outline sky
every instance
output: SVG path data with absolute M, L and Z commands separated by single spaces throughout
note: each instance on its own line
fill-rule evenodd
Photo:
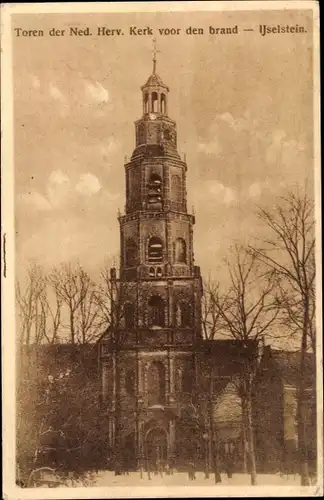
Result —
M 270 209 L 278 196 L 307 181 L 311 186 L 313 181 L 312 31 L 311 12 L 282 11 L 198 13 L 51 14 L 14 16 L 13 27 L 47 30 L 51 28 L 89 27 L 95 35 L 88 37 L 13 37 L 14 134 L 16 254 L 16 276 L 22 277 L 29 261 L 34 260 L 48 270 L 62 262 L 79 261 L 95 276 L 106 259 L 118 258 L 119 244 L 118 209 L 123 213 L 125 201 L 124 164 L 135 148 L 134 121 L 142 116 L 141 88 L 152 71 L 152 36 L 129 36 L 129 26 L 151 27 L 157 39 L 157 72 L 169 87 L 169 116 L 177 122 L 179 154 L 186 155 L 188 167 L 187 181 L 188 209 L 195 212 L 194 245 L 196 265 L 200 265 L 204 276 L 221 272 L 223 259 L 234 241 L 247 242 L 260 233 L 254 213 L 259 205 Z M 258 24 L 276 24 L 306 25 L 307 33 L 259 36 Z M 236 26 L 241 30 L 238 35 L 217 36 L 208 34 L 209 27 Z M 96 36 L 97 26 L 123 29 L 126 35 L 118 37 Z M 169 27 L 182 28 L 179 36 L 161 36 L 157 29 Z M 187 35 L 183 32 L 188 26 L 204 28 L 204 35 Z M 252 26 L 255 32 L 242 32 Z

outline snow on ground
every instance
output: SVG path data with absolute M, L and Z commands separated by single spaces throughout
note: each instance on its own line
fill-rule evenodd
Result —
M 132 472 L 126 475 L 115 476 L 114 472 L 110 471 L 100 471 L 93 477 L 92 486 L 104 487 L 105 486 L 160 486 L 211 486 L 215 485 L 214 475 L 210 475 L 208 479 L 205 478 L 204 472 L 196 472 L 196 480 L 189 480 L 187 473 L 181 472 L 176 472 L 172 475 L 155 475 L 151 473 L 151 479 L 148 478 L 147 472 L 143 472 L 143 477 L 141 478 L 140 472 Z M 280 474 L 261 474 L 257 476 L 257 484 L 260 486 L 267 485 L 290 486 L 300 486 L 300 479 L 298 475 L 281 476 Z M 232 478 L 228 478 L 226 474 L 221 474 L 222 481 L 218 486 L 230 486 L 251 485 L 250 476 L 246 474 L 233 474 Z

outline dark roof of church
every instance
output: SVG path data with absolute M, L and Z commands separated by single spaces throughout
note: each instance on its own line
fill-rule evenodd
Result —
M 43 373 L 56 373 L 66 368 L 72 367 L 78 371 L 85 373 L 89 376 L 93 376 L 98 370 L 98 348 L 97 344 L 45 344 L 43 345 L 36 345 L 24 346 L 22 363 L 25 365 L 28 359 L 28 364 L 37 376 Z
M 264 368 L 272 368 L 275 372 L 286 384 L 294 386 L 298 385 L 300 370 L 301 352 L 292 351 L 278 350 L 271 348 L 271 346 L 266 346 L 265 348 L 263 361 L 262 363 Z M 305 355 L 305 373 L 307 386 L 315 385 L 316 373 L 316 362 L 314 354 L 307 352 Z

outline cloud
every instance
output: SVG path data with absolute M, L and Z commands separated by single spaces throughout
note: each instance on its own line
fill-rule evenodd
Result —
M 108 90 L 104 87 L 98 82 L 93 83 L 88 81 L 84 82 L 86 94 L 89 100 L 97 103 L 101 103 L 108 102 L 109 100 L 109 95 Z
M 46 186 L 44 195 L 35 191 L 31 193 L 25 193 L 20 196 L 20 200 L 24 203 L 37 210 L 51 210 L 64 208 L 68 205 L 75 205 L 77 202 L 77 196 L 90 196 L 98 192 L 102 189 L 101 183 L 97 177 L 89 172 L 83 174 L 74 182 L 72 182 L 68 175 L 60 169 L 55 169 L 50 174 Z M 115 194 L 106 193 L 106 200 L 107 196 L 112 200 L 116 199 Z
M 70 190 L 70 180 L 68 176 L 62 172 L 63 171 L 59 169 L 51 172 L 48 182 L 47 187 L 47 197 L 49 201 L 53 208 L 57 208 L 63 206 L 66 202 L 69 196 Z
M 49 183 L 54 184 L 62 185 L 63 184 L 69 184 L 70 182 L 69 178 L 62 170 L 58 169 L 51 172 L 49 178 Z
M 66 97 L 58 87 L 52 83 L 50 83 L 48 88 L 49 94 L 54 101 L 59 104 L 58 109 L 61 116 L 66 117 L 69 112 L 69 104 Z
M 62 103 L 66 103 L 66 99 L 64 95 L 59 88 L 52 83 L 50 83 L 49 86 L 49 93 L 52 98 Z
M 35 75 L 31 75 L 30 80 L 31 78 L 31 84 L 33 88 L 37 90 L 40 89 L 40 81 Z
M 219 139 L 219 125 L 217 120 L 213 120 L 209 127 L 203 131 L 202 135 L 198 138 L 197 143 L 197 148 L 198 152 L 203 153 L 207 155 L 219 155 L 222 151 L 222 146 Z
M 120 143 L 118 142 L 114 136 L 110 136 L 103 144 L 100 145 L 100 153 L 104 156 L 110 154 L 114 152 L 120 147 Z
M 218 118 L 226 123 L 232 128 L 235 130 L 238 128 L 238 123 L 234 118 L 232 114 L 228 112 L 226 112 L 218 116 Z
M 302 140 L 288 139 L 285 131 L 281 130 L 277 130 L 273 132 L 273 133 L 267 147 L 265 156 L 267 163 L 272 164 L 279 164 L 283 165 L 292 164 L 296 164 L 300 162 L 303 154 L 305 153 L 306 149 L 305 145 Z
M 218 120 L 225 122 L 229 127 L 238 132 L 250 129 L 251 127 L 255 127 L 257 120 L 253 120 L 249 112 L 247 111 L 243 116 L 239 117 L 234 117 L 230 112 L 226 112 L 220 115 L 217 116 Z
M 51 210 L 52 207 L 49 201 L 44 196 L 39 193 L 35 191 L 33 192 L 25 193 L 20 196 L 20 201 L 40 211 L 44 211 Z
M 222 113 L 216 116 L 208 129 L 204 140 L 198 141 L 198 151 L 206 154 L 215 155 L 220 155 L 224 156 L 224 148 L 228 142 L 223 134 L 228 132 L 224 126 L 224 123 L 237 135 L 244 132 L 257 129 L 257 120 L 251 117 L 249 111 L 246 111 L 243 116 L 235 117 L 229 112 Z
M 256 182 L 250 185 L 248 189 L 248 193 L 251 198 L 260 198 L 262 191 L 262 186 L 260 183 Z
M 229 205 L 237 201 L 237 195 L 235 190 L 217 181 L 209 181 L 208 184 L 208 188 L 207 190 L 209 194 L 210 195 L 219 202 Z
M 213 140 L 206 142 L 199 142 L 198 145 L 198 151 L 207 154 L 215 155 L 219 155 L 221 153 L 222 149 L 219 140 L 215 137 L 214 136 Z
M 78 192 L 84 195 L 88 195 L 88 196 L 96 193 L 100 190 L 102 186 L 101 186 L 100 182 L 96 176 L 90 173 L 86 173 L 81 175 L 80 179 L 75 188 Z

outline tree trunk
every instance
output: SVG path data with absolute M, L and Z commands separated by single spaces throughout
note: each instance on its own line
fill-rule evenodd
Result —
M 122 471 L 123 464 L 121 455 L 122 451 L 121 444 L 121 419 L 120 396 L 120 373 L 119 358 L 117 348 L 115 351 L 115 378 L 116 382 L 115 407 L 115 441 L 114 445 L 115 449 L 114 451 L 115 465 L 115 475 L 119 475 Z
M 305 357 L 307 348 L 308 318 L 308 302 L 306 298 L 304 306 L 304 316 L 301 349 L 299 384 L 297 394 L 297 422 L 298 444 L 299 467 L 301 482 L 301 486 L 307 486 L 310 484 L 307 452 L 307 442 L 305 432 L 305 407 L 304 409 L 305 401 Z
M 248 452 L 249 464 L 251 479 L 251 485 L 256 485 L 257 483 L 256 462 L 255 457 L 254 438 L 253 427 L 252 406 L 251 381 L 249 381 L 249 384 L 247 398 L 247 430 Z
M 75 342 L 74 322 L 74 315 L 71 307 L 70 310 L 70 329 L 71 343 L 74 344 Z
M 247 451 L 248 447 L 247 432 L 247 426 L 248 428 L 247 421 L 248 423 L 247 414 L 247 409 L 246 398 L 242 397 L 242 424 L 243 446 L 243 469 L 245 474 L 249 473 L 248 466 L 248 462 Z
M 221 477 L 218 466 L 218 458 L 217 454 L 218 444 L 215 440 L 214 424 L 213 417 L 213 384 L 214 372 L 212 369 L 212 373 L 210 379 L 210 383 L 209 406 L 209 425 L 210 429 L 209 442 L 209 467 L 214 471 L 215 483 L 216 484 L 221 482 Z

